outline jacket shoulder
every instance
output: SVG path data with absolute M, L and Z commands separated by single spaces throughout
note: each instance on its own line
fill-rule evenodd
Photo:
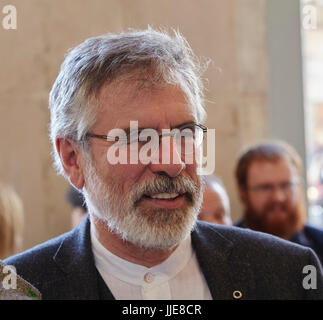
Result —
M 304 228 L 304 230 L 306 234 L 314 237 L 322 241 L 323 243 L 323 230 L 313 226 L 307 225 Z
M 235 257 L 239 257 L 243 260 L 253 261 L 254 263 L 264 261 L 272 262 L 276 258 L 282 261 L 286 261 L 286 265 L 292 265 L 293 259 L 298 261 L 303 260 L 308 260 L 308 257 L 314 252 L 310 249 L 305 247 L 280 238 L 272 235 L 234 226 L 226 226 L 218 225 L 202 222 L 198 222 L 195 230 L 200 240 L 206 245 L 216 246 L 214 239 L 221 239 L 229 245 L 234 252 Z
M 8 265 L 12 265 L 16 268 L 17 274 L 24 278 L 26 280 L 34 285 L 38 288 L 41 286 L 41 283 L 44 278 L 48 279 L 49 283 L 53 279 L 57 278 L 57 276 L 62 276 L 62 270 L 60 270 L 54 260 L 55 255 L 64 241 L 71 236 L 71 232 L 68 232 L 57 237 L 35 246 L 23 252 L 10 257 L 3 261 Z
M 235 288 L 240 288 L 245 294 L 245 299 L 323 299 L 323 279 L 319 262 L 313 250 L 271 235 L 246 229 L 211 224 L 203 222 L 197 222 L 192 237 L 192 242 L 201 267 L 204 272 L 210 284 L 216 288 L 214 296 L 230 299 Z M 304 284 L 304 267 L 310 265 L 316 267 L 317 273 L 317 290 L 305 290 Z

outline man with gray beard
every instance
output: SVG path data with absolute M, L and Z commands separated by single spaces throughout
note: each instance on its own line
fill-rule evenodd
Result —
M 51 115 L 50 136 L 53 145 L 56 169 L 76 188 L 83 191 L 89 213 L 86 220 L 69 232 L 5 261 L 16 266 L 18 273 L 40 290 L 44 299 L 177 299 L 181 300 L 222 299 L 322 299 L 322 275 L 317 258 L 312 251 L 271 236 L 231 227 L 214 225 L 196 221 L 202 201 L 203 183 L 199 171 L 202 141 L 207 129 L 204 125 L 203 89 L 197 59 L 183 37 L 176 31 L 173 36 L 149 28 L 147 30 L 105 35 L 88 39 L 70 51 L 66 57 L 50 94 L 49 104 Z M 315 286 L 306 279 L 302 271 L 309 264 L 315 269 Z

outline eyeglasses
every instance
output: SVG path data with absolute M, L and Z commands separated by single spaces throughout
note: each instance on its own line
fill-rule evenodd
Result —
M 298 184 L 299 184 L 299 181 L 294 181 L 292 182 L 286 182 L 275 185 L 273 184 L 260 184 L 252 187 L 248 187 L 247 189 L 252 191 L 266 195 L 268 195 L 273 194 L 276 189 L 277 188 L 278 188 L 283 192 L 286 194 L 293 192 Z
M 137 146 L 140 151 L 144 145 L 149 145 L 151 152 L 155 152 L 159 147 L 161 139 L 165 137 L 173 137 L 176 145 L 176 149 L 183 154 L 189 154 L 193 153 L 194 149 L 198 147 L 203 143 L 204 135 L 207 131 L 207 127 L 201 124 L 190 123 L 192 124 L 186 124 L 179 127 L 168 130 L 163 129 L 164 133 L 160 134 L 159 135 L 155 129 L 146 128 L 130 132 L 126 132 L 120 129 L 116 135 L 101 135 L 92 133 L 88 133 L 85 135 L 85 139 L 92 138 L 96 138 L 112 142 L 116 142 L 117 147 L 130 145 L 130 150 L 135 149 L 131 146 Z

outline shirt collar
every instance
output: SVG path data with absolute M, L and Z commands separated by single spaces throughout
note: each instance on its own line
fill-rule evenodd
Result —
M 99 241 L 96 236 L 91 224 L 91 233 L 92 249 L 95 261 L 96 267 L 104 272 L 109 274 L 118 279 L 125 282 L 146 287 L 151 287 L 159 285 L 164 282 L 169 280 L 177 275 L 182 270 L 185 268 L 193 254 L 193 250 L 191 244 L 191 237 L 190 235 L 183 241 L 179 245 L 176 249 L 165 261 L 160 264 L 150 268 L 130 262 L 119 257 L 107 250 Z M 149 278 L 153 277 L 154 281 L 147 281 L 147 274 Z

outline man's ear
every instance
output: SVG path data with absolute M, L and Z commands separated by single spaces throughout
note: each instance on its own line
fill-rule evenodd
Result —
M 83 168 L 81 165 L 81 154 L 79 146 L 72 139 L 66 138 L 56 138 L 55 145 L 56 143 L 56 149 L 61 160 L 62 165 L 64 169 L 65 173 L 68 177 L 71 183 L 78 189 L 82 189 L 84 185 L 84 179 Z

